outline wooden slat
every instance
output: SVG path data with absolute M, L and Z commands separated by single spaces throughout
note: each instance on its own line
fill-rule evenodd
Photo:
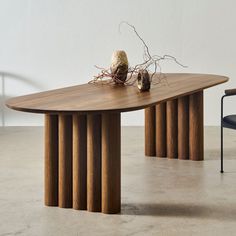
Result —
M 200 91 L 200 92 L 193 94 L 189 96 L 189 121 L 190 119 L 189 126 L 189 147 L 190 159 L 196 161 L 200 161 L 204 159 L 204 135 L 203 128 L 204 130 L 203 123 L 204 125 L 203 118 L 203 91 Z
M 101 115 L 88 115 L 87 118 L 87 159 L 88 157 L 87 164 L 87 207 L 88 211 L 96 212 L 100 212 L 101 210 Z
M 177 158 L 178 156 L 178 133 L 177 135 L 178 129 L 178 104 L 176 98 L 175 100 L 167 101 L 166 106 L 167 127 L 167 157 L 170 158 Z
M 58 117 L 57 115 L 53 115 L 47 114 L 49 115 L 45 115 L 45 169 L 44 167 L 45 171 L 44 170 L 45 176 L 45 205 L 50 206 L 58 206 Z
M 159 157 L 166 157 L 166 103 L 163 103 L 156 105 L 156 156 Z
M 187 96 L 185 96 L 178 99 L 178 158 L 181 159 L 189 159 L 189 97 Z
M 72 206 L 72 116 L 68 115 L 59 115 L 59 207 L 66 208 L 71 208 Z
M 151 106 L 153 107 L 146 108 L 145 111 L 145 155 L 148 156 L 155 156 L 156 154 L 156 150 L 155 145 L 156 141 L 155 132 L 155 122 L 156 124 L 155 117 L 155 106 Z
M 110 214 L 119 213 L 121 208 L 121 130 L 120 117 L 120 113 L 114 113 L 110 114 L 103 114 L 102 117 L 102 212 Z
M 74 114 L 73 117 L 73 208 L 79 210 L 86 210 L 87 208 L 87 119 L 86 115 L 82 115 Z

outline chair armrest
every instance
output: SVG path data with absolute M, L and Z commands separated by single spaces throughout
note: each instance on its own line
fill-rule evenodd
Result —
M 236 88 L 234 89 L 229 89 L 225 90 L 225 94 L 228 95 L 236 95 Z

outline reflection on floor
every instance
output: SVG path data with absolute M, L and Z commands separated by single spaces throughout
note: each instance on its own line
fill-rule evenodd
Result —
M 236 235 L 236 132 L 229 130 L 225 131 L 225 174 L 219 174 L 219 136 L 219 127 L 205 127 L 205 162 L 169 160 L 165 158 L 144 157 L 144 142 L 143 127 L 123 127 L 122 132 L 122 212 L 118 215 L 105 215 L 101 213 L 90 213 L 86 211 L 77 211 L 70 209 L 62 209 L 43 206 L 43 127 L 8 127 L 0 129 L 0 236 L 11 235 L 87 235 L 209 235 Z

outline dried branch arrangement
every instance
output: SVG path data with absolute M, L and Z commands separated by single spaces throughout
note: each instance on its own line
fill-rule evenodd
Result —
M 167 55 L 160 56 L 158 55 L 151 55 L 148 47 L 146 43 L 137 31 L 135 27 L 127 22 L 124 21 L 119 24 L 119 32 L 122 25 L 125 24 L 131 28 L 142 43 L 144 47 L 143 60 L 140 64 L 138 64 L 133 67 L 129 65 L 127 56 L 125 52 L 121 50 L 113 52 L 110 69 L 109 67 L 108 69 L 95 66 L 101 72 L 93 78 L 94 79 L 88 82 L 91 83 L 102 82 L 107 84 L 128 85 L 133 85 L 137 83 L 138 88 L 141 92 L 150 90 L 151 84 L 156 84 L 161 82 L 161 80 L 165 77 L 161 69 L 160 62 L 164 60 L 173 60 L 174 62 L 182 67 L 187 67 L 176 60 L 175 56 Z

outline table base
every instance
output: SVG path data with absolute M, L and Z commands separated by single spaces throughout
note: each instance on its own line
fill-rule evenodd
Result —
M 184 159 L 188 159 L 196 161 L 200 161 L 204 159 L 203 114 L 203 91 L 201 91 L 193 94 L 168 101 L 145 109 L 145 155 L 150 156 Z
M 121 164 L 121 148 L 120 113 L 107 113 L 102 115 L 97 114 L 81 115 L 77 114 L 69 115 L 64 114 L 54 115 L 49 114 L 45 115 L 45 205 L 50 206 L 58 206 L 64 208 L 73 208 L 79 210 L 86 210 L 94 212 L 113 213 L 119 213 L 121 206 L 121 178 L 120 174 Z
M 121 126 L 120 113 L 112 113 L 92 114 L 85 115 L 75 114 L 71 115 L 63 114 L 56 115 L 52 114 L 45 114 L 45 205 L 50 206 L 58 206 L 62 208 L 73 208 L 79 210 L 87 210 L 92 212 L 115 213 L 119 213 L 121 208 Z M 196 160 L 203 160 L 203 92 L 201 91 L 196 93 L 153 106 L 145 109 L 145 154 L 148 156 L 155 156 L 173 158 Z

